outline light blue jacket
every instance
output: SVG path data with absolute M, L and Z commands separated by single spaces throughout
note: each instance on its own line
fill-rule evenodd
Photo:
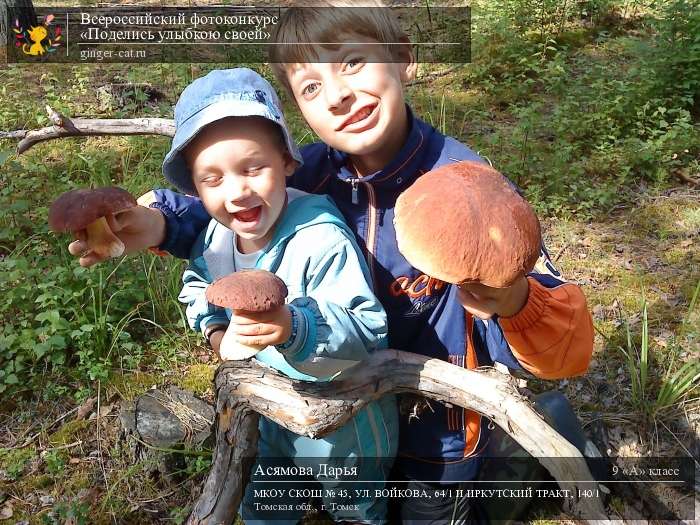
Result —
M 280 352 L 276 347 L 268 347 L 256 355 L 256 359 L 271 366 L 292 378 L 311 381 L 328 380 L 366 358 L 369 352 L 386 346 L 387 324 L 385 311 L 371 290 L 369 271 L 352 232 L 328 196 L 309 195 L 290 189 L 291 194 L 302 195 L 290 201 L 267 248 L 258 259 L 255 267 L 273 272 L 286 283 L 289 293 L 287 301 L 297 311 L 299 323 L 296 336 L 290 347 Z M 189 265 L 183 276 L 184 285 L 179 300 L 187 304 L 187 317 L 192 329 L 204 332 L 207 326 L 215 324 L 228 324 L 232 312 L 206 302 L 205 291 L 208 284 L 235 271 L 233 253 L 234 233 L 213 219 L 198 238 L 193 248 Z

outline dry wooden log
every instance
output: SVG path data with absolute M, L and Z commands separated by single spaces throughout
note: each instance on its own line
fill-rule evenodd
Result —
M 188 525 L 213 524 L 229 524 L 233 522 L 250 475 L 250 470 L 254 462 L 257 450 L 259 414 L 246 407 L 246 403 L 234 398 L 228 402 L 224 402 L 217 412 L 217 427 L 216 444 L 212 465 L 201 495 L 197 501 L 188 520 Z
M 79 118 L 71 119 L 58 113 L 48 106 L 47 111 L 49 118 L 54 125 L 34 130 L 18 130 L 6 132 L 0 132 L 0 139 L 21 139 L 17 147 L 17 153 L 22 154 L 34 145 L 52 139 L 68 137 L 114 135 L 161 135 L 171 137 L 175 134 L 175 125 L 173 119 L 155 118 L 111 119 L 87 119 Z
M 438 401 L 476 410 L 490 418 L 510 435 L 529 453 L 540 461 L 563 489 L 579 494 L 578 489 L 591 489 L 595 483 L 582 456 L 577 449 L 547 425 L 528 400 L 518 392 L 515 379 L 492 370 L 470 371 L 439 360 L 397 350 L 386 350 L 372 355 L 357 371 L 330 383 L 307 383 L 295 382 L 280 374 L 253 361 L 226 362 L 219 369 L 215 378 L 217 393 L 217 442 L 214 463 L 201 495 L 188 522 L 192 524 L 230 523 L 238 506 L 250 471 L 251 430 L 239 421 L 246 419 L 249 410 L 263 415 L 296 433 L 320 437 L 340 427 L 369 402 L 391 393 L 416 393 Z M 607 520 L 601 500 L 572 498 L 568 512 L 584 520 Z M 236 458 L 247 458 L 244 467 L 236 463 Z M 245 438 L 237 434 L 245 429 Z

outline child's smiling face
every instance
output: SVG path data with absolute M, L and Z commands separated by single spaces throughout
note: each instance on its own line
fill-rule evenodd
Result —
M 345 40 L 352 41 L 335 49 L 322 48 L 318 50 L 319 63 L 289 64 L 286 70 L 290 86 L 299 107 L 308 124 L 325 143 L 338 150 L 349 154 L 356 168 L 364 176 L 384 167 L 395 157 L 405 140 L 408 129 L 407 114 L 404 101 L 403 83 L 411 79 L 415 73 L 415 65 L 407 46 L 405 62 L 390 62 L 391 58 L 385 47 L 367 38 L 359 36 L 345 36 Z
M 286 150 L 281 134 L 274 129 L 275 124 L 258 117 L 238 117 L 219 121 L 204 128 L 185 149 L 184 153 L 198 194 L 210 215 L 237 234 L 239 250 L 247 254 L 264 248 L 272 238 L 275 226 L 285 206 L 286 200 L 286 177 L 292 174 L 296 164 Z

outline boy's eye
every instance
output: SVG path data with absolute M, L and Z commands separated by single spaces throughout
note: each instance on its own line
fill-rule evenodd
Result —
M 344 68 L 346 70 L 353 70 L 359 68 L 362 64 L 364 59 L 361 57 L 355 57 L 350 59 L 346 60 Z
M 261 165 L 257 165 L 247 168 L 247 170 L 246 170 L 248 174 L 255 174 L 259 172 L 263 169 L 263 166 Z
M 200 179 L 201 183 L 206 185 L 209 186 L 215 186 L 221 183 L 222 177 L 217 175 L 211 175 Z
M 318 89 L 319 84 L 318 82 L 314 82 L 308 84 L 303 88 L 301 92 L 303 96 L 310 96 L 314 94 Z

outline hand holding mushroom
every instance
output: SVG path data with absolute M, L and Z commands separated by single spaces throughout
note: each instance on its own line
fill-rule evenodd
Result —
M 80 266 L 87 267 L 125 253 L 133 253 L 149 247 L 159 245 L 164 237 L 165 221 L 160 211 L 148 207 L 135 199 L 125 190 L 115 187 L 73 190 L 62 194 L 52 205 L 49 211 L 49 223 L 51 230 L 60 232 L 71 231 L 76 239 L 69 246 L 69 253 L 79 258 Z
M 398 198 L 396 206 L 394 222 L 400 251 L 413 266 L 431 276 L 459 286 L 458 297 L 462 305 L 475 316 L 485 319 L 495 314 L 506 318 L 514 315 L 526 304 L 528 293 L 527 273 L 532 270 L 540 254 L 540 227 L 536 216 L 528 204 L 495 169 L 481 163 L 466 161 L 440 167 L 423 175 Z
M 114 187 L 93 189 L 79 189 L 67 192 L 54 201 L 50 208 L 48 217 L 50 229 L 57 232 L 70 231 L 85 231 L 86 251 L 101 259 L 118 257 L 124 253 L 125 247 L 121 240 L 113 234 L 112 228 L 115 224 L 113 214 L 135 207 L 137 202 L 130 193 L 120 188 Z
M 221 341 L 219 353 L 222 360 L 240 360 L 249 358 L 268 346 L 282 344 L 288 341 L 291 334 L 291 313 L 285 301 L 288 292 L 284 282 L 278 277 L 270 272 L 262 270 L 241 270 L 216 281 L 207 288 L 206 297 L 210 303 L 230 309 L 232 313 L 231 322 Z

